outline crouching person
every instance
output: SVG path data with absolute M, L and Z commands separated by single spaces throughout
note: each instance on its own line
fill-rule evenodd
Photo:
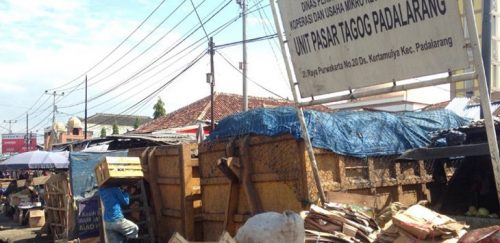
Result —
M 106 232 L 107 238 L 109 243 L 121 243 L 126 242 L 126 239 L 131 238 L 137 238 L 139 229 L 137 225 L 124 217 L 122 210 L 122 206 L 125 206 L 129 204 L 129 196 L 127 192 L 118 187 L 101 187 L 99 190 L 100 197 L 104 206 L 104 227 Z

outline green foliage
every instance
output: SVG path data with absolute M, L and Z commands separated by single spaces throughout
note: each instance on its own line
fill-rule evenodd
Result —
M 100 136 L 101 138 L 105 138 L 107 136 L 106 131 L 106 130 L 103 126 L 101 129 Z
M 112 133 L 113 135 L 118 134 L 119 134 L 119 129 L 117 124 L 116 121 L 115 122 L 112 127 Z
M 133 127 L 135 128 L 133 129 L 137 129 L 140 125 L 140 122 L 138 118 L 136 117 Z
M 156 119 L 158 118 L 166 115 L 165 105 L 161 98 L 158 98 L 158 100 L 156 104 L 154 105 L 153 110 L 154 108 L 154 112 L 153 116 L 155 120 Z

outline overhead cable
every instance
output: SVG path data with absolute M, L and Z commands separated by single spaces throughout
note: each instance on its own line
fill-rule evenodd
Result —
M 103 62 L 117 50 L 133 35 L 139 30 L 160 7 L 164 4 L 166 0 L 162 0 L 150 14 L 132 31 L 122 42 L 106 55 L 98 62 L 90 68 L 72 80 L 60 86 L 54 88 L 48 89 L 50 91 L 55 90 L 59 90 L 59 89 L 68 85 L 78 80 L 83 77 L 89 72 L 99 65 Z M 82 84 L 84 83 L 83 81 Z

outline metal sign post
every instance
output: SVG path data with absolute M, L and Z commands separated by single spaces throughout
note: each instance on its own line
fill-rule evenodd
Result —
M 321 180 L 319 174 L 319 170 L 317 164 L 312 145 L 305 120 L 303 109 L 299 105 L 299 100 L 292 73 L 290 65 L 286 54 L 286 50 L 282 34 L 283 33 L 280 25 L 278 19 L 275 3 L 271 0 L 270 0 L 276 28 L 280 41 L 280 45 L 283 58 L 286 67 L 287 73 L 287 77 L 289 81 L 292 91 L 296 107 L 298 117 L 301 127 L 302 136 L 305 142 L 308 155 L 309 159 L 311 163 L 313 174 L 316 186 L 322 204 L 326 203 L 326 198 L 321 184 Z
M 490 96 L 485 74 L 485 71 L 479 43 L 479 39 L 477 31 L 472 0 L 464 0 L 464 4 L 467 24 L 467 28 L 469 33 L 472 49 L 475 71 L 477 73 L 479 82 L 480 96 L 481 108 L 483 109 L 485 126 L 487 135 L 491 159 L 492 167 L 494 173 L 496 189 L 497 189 L 497 196 L 500 204 L 500 159 L 496 133 L 491 110 Z

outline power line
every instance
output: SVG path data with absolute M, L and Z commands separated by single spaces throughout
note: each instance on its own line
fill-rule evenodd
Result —
M 283 68 L 280 67 L 279 63 L 280 63 L 277 52 L 276 53 L 275 47 L 279 50 L 280 48 L 275 40 L 274 42 L 270 40 L 269 39 L 268 43 L 272 51 L 275 62 L 277 65 L 278 69 L 286 88 L 290 89 L 290 85 L 286 78 L 284 73 L 283 72 Z M 269 17 L 263 9 L 259 9 L 258 13 L 261 19 L 266 19 L 264 20 L 263 29 L 265 34 L 269 35 L 274 32 L 273 27 L 269 27 L 268 25 L 270 25 L 271 21 Z M 260 6 L 260 2 L 258 0 L 254 0 L 258 6 Z M 274 44 L 275 46 L 272 45 Z
M 96 74 L 91 77 L 88 78 L 88 80 L 92 80 L 99 76 L 103 73 L 108 70 L 113 66 L 124 58 L 134 50 L 148 38 L 160 27 L 176 12 L 180 9 L 180 7 L 187 1 L 185 0 L 184 0 L 168 15 L 145 36 L 137 43 L 134 46 L 112 63 Z M 104 80 L 109 76 L 106 77 L 95 82 L 89 84 L 88 87 L 94 86 L 96 84 Z M 133 59 L 134 62 L 141 55 L 138 56 Z M 151 47 L 157 44 L 159 42 L 158 41 L 154 43 L 156 44 L 151 45 Z M 79 90 L 83 88 L 80 88 L 76 90 Z M 130 64 L 131 62 L 127 63 Z
M 248 39 L 244 42 L 249 43 L 256 42 L 266 40 L 277 38 L 279 36 L 276 34 L 270 34 L 272 35 L 261 36 L 263 37 L 258 37 L 250 39 Z M 243 41 L 236 41 L 238 42 L 234 42 L 218 45 L 214 47 L 217 49 L 221 49 L 234 46 L 237 45 L 239 45 L 243 43 Z
M 173 64 L 174 64 L 181 60 L 188 55 L 192 53 L 192 51 L 199 48 L 203 43 L 202 41 L 204 37 L 199 39 L 190 45 L 190 47 L 187 47 L 170 57 L 171 58 L 175 57 L 189 49 L 191 46 L 196 45 L 192 50 L 187 53 L 174 61 L 146 79 L 140 84 L 145 85 L 147 81 L 152 80 L 152 78 L 163 72 Z M 242 16 L 237 16 L 232 19 L 228 21 L 214 30 L 209 34 L 213 35 L 217 35 L 232 24 L 236 22 Z M 125 94 L 129 91 L 133 89 L 137 88 L 137 86 L 133 86 L 117 95 L 90 108 L 91 110 L 103 105 L 112 100 L 116 100 L 119 97 Z M 171 59 L 168 59 L 163 61 L 154 68 L 158 67 L 160 65 L 165 63 Z M 146 88 L 136 93 L 141 93 L 151 87 L 147 86 Z M 76 115 L 84 111 L 80 111 L 72 114 L 65 113 L 71 115 Z M 148 72 L 152 70 L 152 69 L 145 71 Z M 127 99 L 131 98 L 131 96 L 128 96 Z
M 229 26 L 233 23 L 237 21 L 242 16 L 238 16 L 230 20 L 216 29 L 210 34 L 212 34 L 216 35 Z M 147 79 L 150 79 L 160 73 L 167 68 L 169 67 L 167 66 L 160 71 L 151 76 Z M 173 56 L 170 58 L 172 58 L 183 52 L 189 48 L 190 47 L 188 47 L 183 50 L 178 52 Z M 107 102 L 103 102 L 91 108 L 92 109 L 93 109 L 106 103 Z M 155 68 L 164 63 L 165 63 L 171 59 L 168 59 L 163 61 L 157 66 L 153 68 Z M 111 99 L 116 98 L 126 93 L 128 90 L 124 92 L 123 92 L 117 96 L 116 96 Z M 199 40 L 192 44 L 191 45 L 191 46 L 196 44 L 200 42 L 203 38 L 200 38 Z M 218 11 L 214 15 L 214 16 L 224 8 L 226 7 L 224 6 Z M 152 70 L 153 69 L 150 69 L 143 73 L 144 74 Z M 256 11 L 259 9 L 255 9 L 257 10 L 253 10 L 250 12 Z M 213 16 L 206 21 L 205 22 L 209 21 Z M 194 30 L 195 31 L 199 29 L 199 27 Z M 191 34 L 192 36 L 192 33 L 188 35 L 188 38 Z M 134 86 L 130 88 L 134 88 L 137 86 Z M 229 2 L 225 5 L 227 6 Z
M 252 79 L 251 80 L 248 76 L 247 79 L 249 80 L 256 85 L 266 91 L 282 99 L 287 99 L 274 92 L 269 89 L 268 89 Z M 241 73 L 241 70 L 240 70 L 236 67 L 223 55 L 218 51 L 216 51 L 232 68 Z
M 112 72 L 106 76 L 101 78 L 97 81 L 94 83 L 98 83 L 102 81 L 107 79 L 113 75 L 119 72 L 129 65 L 134 62 L 141 57 L 147 52 L 149 51 L 155 46 L 169 34 L 182 23 L 195 11 L 193 10 L 180 21 L 173 27 L 161 37 L 157 40 L 154 43 L 144 50 L 138 55 L 128 62 Z M 176 46 L 175 45 L 171 45 L 172 49 Z M 207 0 L 204 0 L 199 6 L 205 2 Z M 94 77 L 91 78 L 95 78 L 95 75 Z
M 150 67 L 168 54 L 177 47 L 184 42 L 201 28 L 201 26 L 199 26 L 185 37 L 179 42 L 174 44 L 166 51 L 162 54 L 137 72 L 133 75 L 125 80 L 126 81 L 121 82 L 109 89 L 89 99 L 88 102 L 90 102 L 99 98 L 103 96 L 125 84 L 136 78 L 142 73 Z M 217 11 L 204 22 L 205 23 L 209 21 L 219 13 L 231 3 L 231 0 L 229 0 L 224 6 Z M 84 103 L 80 102 L 79 103 L 71 104 L 72 105 L 61 106 L 62 108 L 66 108 L 73 107 Z
M 42 123 L 47 122 L 48 122 L 49 116 L 50 118 L 51 113 L 48 113 L 48 115 L 42 119 L 41 118 L 40 122 L 30 128 L 29 130 L 37 130 L 34 128 L 38 128 Z
M 192 0 L 190 0 L 191 3 L 195 12 L 199 22 L 200 22 L 200 26 L 201 25 L 207 39 L 208 42 L 209 38 L 209 37 L 203 23 L 202 22 L 202 21 L 197 11 L 197 9 L 194 4 Z
M 142 99 L 126 109 L 120 113 L 118 114 L 123 114 L 132 109 L 136 107 L 142 103 L 144 103 L 141 107 L 141 108 L 151 99 L 157 94 L 161 92 L 166 87 L 174 81 L 198 62 L 201 60 L 206 53 L 204 51 L 198 56 L 189 64 L 181 71 L 175 76 L 160 87 Z M 114 118 L 110 118 L 100 123 L 102 124 L 103 123 L 111 121 Z M 92 128 L 97 126 L 101 124 L 99 124 L 95 124 L 95 125 L 88 128 Z
M 33 105 L 28 108 L 27 111 L 22 114 L 21 114 L 15 118 L 13 119 L 17 120 L 21 118 L 25 115 L 25 113 L 29 112 L 34 106 L 38 104 L 38 103 L 44 95 L 43 93 L 42 93 L 33 104 Z
M 162 0 L 150 14 L 132 31 L 123 41 L 110 52 L 105 56 L 97 63 L 87 70 L 69 82 L 60 86 L 50 89 L 48 91 L 57 90 L 74 82 L 81 78 L 85 75 L 103 62 L 117 50 L 133 35 L 147 22 L 152 15 L 163 5 L 166 0 Z M 84 83 L 82 81 L 82 83 L 80 85 Z

